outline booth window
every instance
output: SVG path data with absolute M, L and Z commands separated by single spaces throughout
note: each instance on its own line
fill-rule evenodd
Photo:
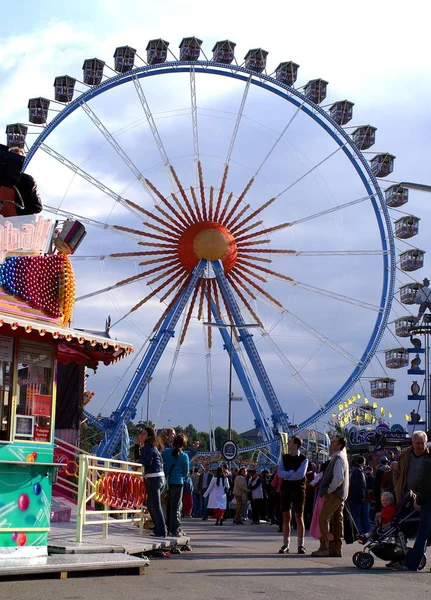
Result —
M 12 374 L 13 350 L 14 339 L 6 336 L 0 336 L 0 423 L 0 441 L 9 441 L 11 433 L 11 396 Z
M 15 439 L 38 442 L 50 442 L 51 440 L 53 422 L 52 407 L 53 369 L 53 350 L 50 345 L 31 341 L 20 340 L 18 349 L 17 398 L 15 433 Z

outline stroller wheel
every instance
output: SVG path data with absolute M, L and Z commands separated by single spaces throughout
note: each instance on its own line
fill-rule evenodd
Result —
M 371 569 L 374 563 L 374 559 L 372 555 L 369 553 L 362 552 L 358 552 L 357 555 L 355 564 L 359 569 L 366 570 Z
M 357 566 L 357 560 L 358 556 L 359 556 L 364 553 L 360 551 L 357 552 L 353 554 L 352 559 L 354 565 Z
M 418 569 L 419 571 L 424 569 L 426 565 L 427 559 L 425 554 L 424 554 L 420 562 Z

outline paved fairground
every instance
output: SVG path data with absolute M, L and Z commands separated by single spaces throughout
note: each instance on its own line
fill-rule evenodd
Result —
M 7 600 L 45 599 L 50 600 L 148 600 L 207 600 L 246 600 L 263 595 L 271 599 L 288 597 L 294 600 L 325 598 L 336 600 L 376 599 L 401 600 L 428 598 L 431 591 L 431 576 L 429 565 L 420 573 L 396 572 L 385 568 L 385 563 L 377 559 L 371 571 L 361 571 L 353 566 L 351 556 L 362 547 L 358 543 L 345 547 L 343 558 L 312 558 L 309 553 L 318 547 L 317 540 L 306 538 L 307 555 L 302 556 L 295 554 L 296 542 L 288 555 L 278 555 L 282 540 L 275 527 L 267 524 L 238 526 L 228 522 L 217 528 L 211 520 L 204 522 L 197 519 L 184 519 L 183 527 L 191 535 L 193 551 L 165 558 L 152 558 L 144 576 L 89 573 L 76 574 L 63 581 L 53 575 L 16 580 L 0 580 L 0 598 Z

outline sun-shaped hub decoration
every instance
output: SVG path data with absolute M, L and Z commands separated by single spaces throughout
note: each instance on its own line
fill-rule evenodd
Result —
M 120 230 L 135 233 L 144 238 L 137 244 L 155 249 L 137 252 L 112 254 L 113 257 L 137 256 L 153 257 L 140 262 L 140 266 L 156 265 L 131 278 L 121 281 L 116 285 L 122 285 L 144 278 L 148 285 L 157 285 L 150 293 L 131 309 L 131 314 L 156 295 L 160 295 L 160 302 L 168 301 L 168 305 L 153 330 L 156 331 L 189 282 L 193 270 L 202 258 L 210 262 L 221 261 L 226 278 L 239 299 L 246 307 L 258 324 L 262 323 L 250 304 L 257 294 L 264 296 L 281 308 L 282 304 L 262 288 L 261 283 L 266 282 L 266 274 L 295 283 L 290 277 L 274 271 L 263 265 L 271 263 L 270 255 L 276 253 L 295 254 L 294 250 L 273 249 L 268 247 L 267 233 L 290 226 L 285 223 L 266 229 L 262 227 L 262 221 L 256 217 L 277 199 L 273 197 L 251 213 L 249 205 L 243 202 L 254 181 L 253 177 L 237 198 L 231 192 L 225 198 L 225 189 L 228 172 L 228 165 L 224 170 L 222 182 L 218 192 L 211 186 L 208 199 L 205 194 L 202 169 L 199 161 L 198 166 L 200 200 L 194 188 L 190 188 L 190 199 L 172 166 L 170 168 L 179 191 L 179 197 L 174 193 L 167 199 L 147 178 L 145 182 L 148 190 L 161 201 L 154 207 L 160 215 L 151 212 L 130 201 L 129 205 L 147 217 L 144 230 L 134 230 L 120 226 L 114 226 Z M 205 315 L 211 321 L 213 300 L 220 316 L 222 305 L 232 323 L 232 315 L 216 279 L 206 271 L 193 292 L 181 338 L 182 344 L 196 305 L 198 321 Z M 208 329 L 208 342 L 211 347 L 211 329 Z

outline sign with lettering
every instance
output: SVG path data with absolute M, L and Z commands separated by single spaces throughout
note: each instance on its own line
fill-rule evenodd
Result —
M 6 256 L 10 253 L 44 254 L 48 251 L 51 240 L 54 227 L 54 223 L 50 220 L 40 215 L 29 215 L 31 216 L 14 217 L 13 221 L 0 217 L 0 262 L 4 262 Z

